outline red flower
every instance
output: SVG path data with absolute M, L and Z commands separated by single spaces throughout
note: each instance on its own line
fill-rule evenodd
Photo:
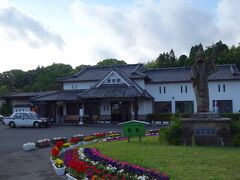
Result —
M 56 156 L 54 157 L 59 156 L 59 149 L 57 147 L 53 147 L 55 148 L 52 148 L 51 152 L 52 156 Z
M 61 140 L 60 140 L 56 142 L 55 146 L 59 149 L 61 149 L 62 145 L 63 147 L 64 142 Z

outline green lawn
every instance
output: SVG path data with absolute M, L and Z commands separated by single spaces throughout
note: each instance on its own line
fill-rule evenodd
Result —
M 231 180 L 240 179 L 240 148 L 202 147 L 167 146 L 158 144 L 158 137 L 144 137 L 140 144 L 136 138 L 131 143 L 127 143 L 127 141 L 114 142 L 108 143 L 104 143 L 89 145 L 89 147 L 95 147 L 99 149 L 102 153 L 111 157 L 118 160 L 127 161 L 133 164 L 141 165 L 141 166 L 155 169 L 164 172 L 168 173 L 171 179 L 199 179 L 203 180 L 210 179 L 214 179 L 218 180 L 222 179 L 227 180 Z

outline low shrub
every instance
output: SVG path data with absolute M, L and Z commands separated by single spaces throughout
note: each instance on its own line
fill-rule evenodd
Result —
M 171 123 L 169 127 L 164 128 L 160 129 L 159 136 L 159 142 L 162 143 L 166 143 L 172 145 L 178 145 L 180 144 L 181 130 L 181 122 L 179 118 L 180 117 L 172 116 L 171 117 Z
M 240 113 L 221 113 L 220 115 L 221 117 L 230 118 L 232 122 L 233 121 L 239 121 L 240 123 Z
M 235 135 L 234 134 L 232 141 L 234 146 L 239 147 L 240 147 L 240 133 L 239 133 Z
M 230 130 L 231 128 L 231 133 L 232 137 L 240 133 L 240 121 L 237 121 L 233 120 L 232 122 L 231 120 Z

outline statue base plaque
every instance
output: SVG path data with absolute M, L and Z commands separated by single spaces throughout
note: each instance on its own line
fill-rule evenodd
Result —
M 183 118 L 181 119 L 182 123 L 182 130 L 181 143 L 185 145 L 192 145 L 194 144 L 202 146 L 230 146 L 231 144 L 230 122 L 230 118 L 220 118 L 219 114 L 215 113 L 208 112 L 206 113 L 195 113 L 189 118 Z

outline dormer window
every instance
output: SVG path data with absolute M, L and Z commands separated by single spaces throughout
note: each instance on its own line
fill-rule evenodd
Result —
M 108 83 L 111 83 L 111 79 L 108 79 Z
M 117 82 L 120 83 L 120 79 L 117 79 Z

